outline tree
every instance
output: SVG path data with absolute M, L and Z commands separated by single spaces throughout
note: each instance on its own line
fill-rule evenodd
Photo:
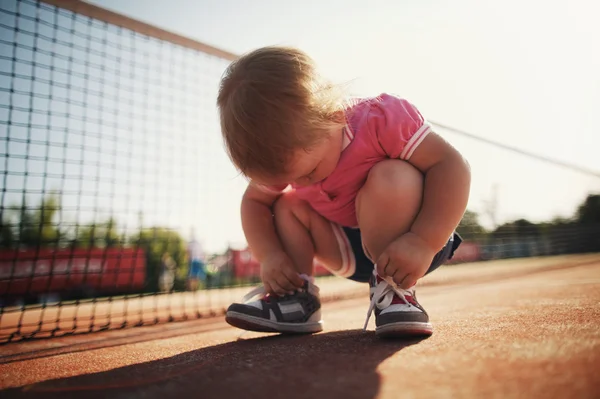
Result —
M 13 224 L 10 217 L 6 214 L 7 210 L 5 210 L 0 220 L 0 248 L 12 248 L 15 243 L 15 237 Z
M 576 214 L 576 223 L 579 227 L 578 232 L 577 239 L 579 247 L 579 252 L 593 252 L 600 251 L 600 195 L 594 195 L 590 194 L 578 208 Z
M 61 204 L 60 197 L 53 193 L 42 200 L 41 208 L 36 212 L 35 219 L 39 224 L 40 246 L 44 246 L 57 245 L 61 235 L 60 228 L 55 221 L 57 215 L 61 208 Z
M 185 277 L 188 268 L 187 263 L 188 259 L 185 240 L 175 231 L 167 228 L 157 227 L 153 227 L 140 230 L 140 232 L 129 238 L 129 242 L 138 247 L 145 250 L 147 262 L 147 269 L 146 290 L 153 292 L 157 292 L 161 268 L 161 261 L 164 254 L 168 253 L 172 259 L 176 262 L 176 274 L 180 280 Z
M 475 212 L 468 210 L 467 209 L 457 228 L 457 232 L 466 240 L 472 241 L 484 239 L 486 237 L 487 233 L 486 229 L 480 225 L 479 220 L 479 215 Z
M 578 208 L 576 214 L 576 219 L 578 223 L 588 225 L 596 224 L 600 224 L 600 195 L 589 195 L 586 199 Z
M 500 226 L 491 233 L 494 238 L 516 238 L 520 239 L 525 238 L 536 237 L 540 236 L 540 230 L 539 226 L 525 219 L 521 219 L 511 222 L 505 223 Z
M 122 239 L 120 239 L 117 229 L 117 224 L 115 219 L 111 217 L 105 222 L 94 224 L 87 226 L 82 226 L 78 228 L 77 235 L 74 240 L 76 246 L 85 248 L 96 247 L 104 248 L 117 247 L 121 243 Z
M 13 218 L 3 216 L 2 226 L 2 238 L 3 246 L 8 245 L 9 240 L 11 246 L 19 245 L 30 248 L 54 246 L 57 245 L 61 237 L 61 231 L 55 220 L 57 215 L 61 208 L 60 203 L 60 197 L 54 192 L 43 198 L 38 208 L 29 208 L 25 199 L 20 207 L 14 205 L 9 208 L 9 213 L 16 215 L 17 221 L 14 223 L 7 221 Z

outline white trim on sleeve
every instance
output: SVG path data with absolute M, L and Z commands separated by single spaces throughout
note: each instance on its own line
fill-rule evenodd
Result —
M 431 127 L 428 123 L 424 123 L 417 131 L 409 140 L 400 155 L 400 158 L 404 160 L 409 160 L 412 155 L 416 149 L 431 131 Z

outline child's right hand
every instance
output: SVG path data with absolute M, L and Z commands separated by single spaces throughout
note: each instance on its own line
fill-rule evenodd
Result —
M 291 259 L 285 252 L 276 252 L 268 256 L 261 264 L 261 279 L 265 287 L 266 292 L 272 294 L 283 295 L 294 292 L 299 288 L 303 287 L 305 280 L 301 278 L 295 269 Z

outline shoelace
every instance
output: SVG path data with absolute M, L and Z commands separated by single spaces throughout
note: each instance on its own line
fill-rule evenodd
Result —
M 258 286 L 246 294 L 242 299 L 242 303 L 246 303 L 257 296 L 264 297 L 266 293 L 264 286 Z M 312 295 L 318 296 L 320 290 L 317 286 L 312 283 L 311 278 L 303 274 L 300 276 L 309 282 L 308 286 L 308 290 Z
M 252 299 L 257 296 L 263 297 L 265 295 L 266 291 L 264 287 L 265 286 L 258 286 L 246 294 L 242 299 L 242 303 L 246 303 L 250 301 Z
M 378 283 L 375 288 L 368 311 L 363 330 L 366 330 L 372 313 L 376 305 L 381 311 L 391 305 L 395 294 L 406 304 L 410 306 L 410 302 L 405 297 L 405 295 L 413 295 L 412 290 L 405 290 L 398 287 L 391 277 L 387 277 Z

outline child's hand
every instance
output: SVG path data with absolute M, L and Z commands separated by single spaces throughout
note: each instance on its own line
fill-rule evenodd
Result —
M 415 285 L 418 280 L 425 275 L 436 253 L 424 240 L 415 234 L 409 232 L 390 243 L 377 260 L 377 271 L 380 277 L 392 277 L 394 281 L 403 289 L 407 289 Z
M 283 252 L 278 252 L 270 255 L 261 263 L 261 279 L 265 287 L 267 293 L 282 295 L 292 292 L 299 288 L 303 287 L 305 280 L 301 278 L 296 271 L 292 262 L 288 255 Z

